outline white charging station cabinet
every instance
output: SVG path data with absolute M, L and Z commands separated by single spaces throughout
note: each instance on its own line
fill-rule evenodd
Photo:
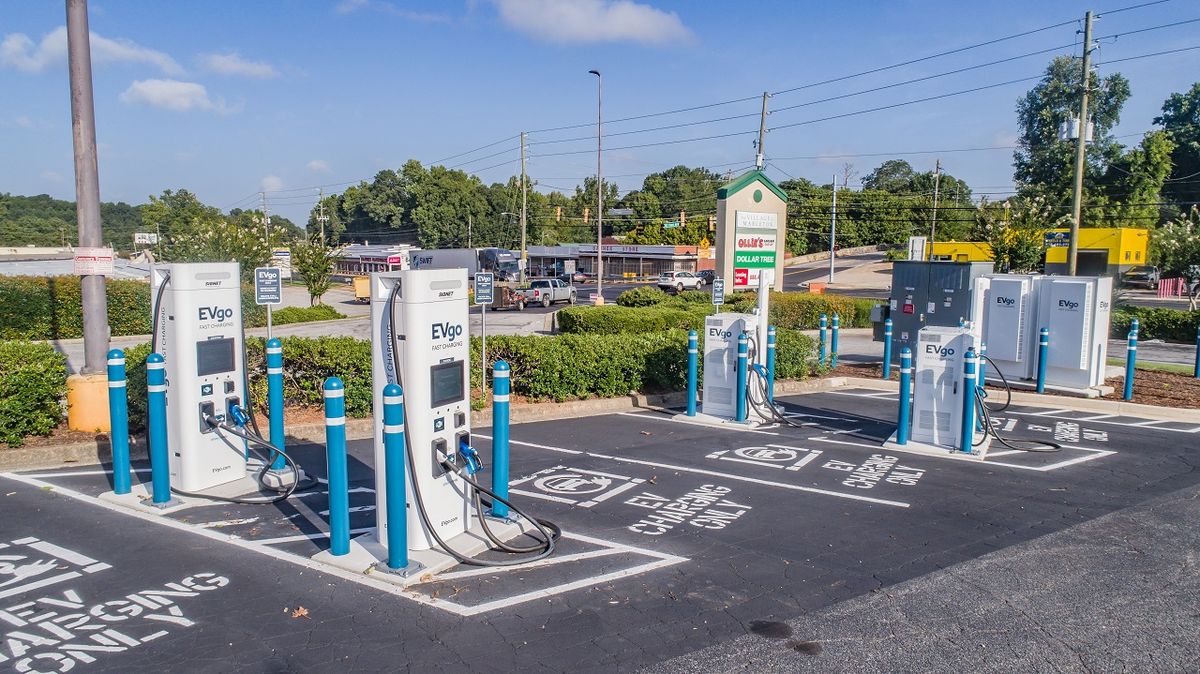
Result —
M 964 358 L 967 350 L 973 347 L 978 348 L 977 337 L 970 328 L 930 326 L 918 331 L 917 350 L 914 366 L 913 401 L 911 439 L 916 442 L 951 448 L 957 447 L 961 430 L 963 395 Z
M 987 348 L 987 355 L 995 365 L 985 371 L 994 378 L 998 378 L 997 368 L 1010 380 L 1034 378 L 1036 371 L 1038 329 L 1037 325 L 1039 289 L 1044 275 L 994 274 L 977 279 L 976 304 L 982 311 L 981 341 Z
M 154 265 L 151 270 L 151 317 L 158 316 L 157 347 L 165 362 L 170 478 L 172 486 L 184 492 L 197 492 L 246 477 L 246 463 L 244 444 L 230 435 L 217 433 L 204 420 L 206 415 L 222 420 L 228 418 L 231 405 L 243 405 L 246 398 L 244 388 L 242 320 L 239 264 L 235 263 L 174 263 Z M 160 303 L 157 298 L 165 282 Z
M 725 312 L 706 317 L 703 345 L 703 386 L 702 413 L 716 417 L 734 418 L 736 414 L 736 395 L 737 381 L 736 374 L 738 339 L 744 330 L 754 334 L 758 318 L 752 314 Z
M 405 409 L 405 429 L 412 454 L 412 471 L 406 467 L 407 519 L 409 550 L 428 550 L 436 544 L 421 518 L 414 496 L 414 482 L 419 489 L 432 526 L 443 541 L 463 533 L 471 526 L 471 495 L 465 482 L 440 464 L 445 460 L 458 462 L 458 444 L 464 437 L 470 443 L 468 282 L 465 268 L 409 270 L 371 274 L 372 365 L 376 490 L 376 538 L 381 545 L 387 547 L 387 515 L 383 429 L 383 388 L 390 383 L 402 384 Z M 393 368 L 392 350 L 398 349 L 400 373 Z M 393 313 L 396 333 L 391 331 Z
M 1041 282 L 1038 328 L 1045 327 L 1049 329 L 1049 343 L 1045 383 L 1049 386 L 1079 389 L 1097 387 L 1103 385 L 1107 358 L 1107 340 L 1110 327 L 1112 296 L 1112 277 L 1049 276 Z

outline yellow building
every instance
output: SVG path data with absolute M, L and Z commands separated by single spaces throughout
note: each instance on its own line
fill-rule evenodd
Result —
M 1148 264 L 1149 231 L 1145 229 L 1131 228 L 1084 228 L 1079 231 L 1077 269 L 1078 275 L 1119 275 L 1133 266 Z M 994 259 L 991 247 L 987 242 L 962 242 L 949 241 L 932 243 L 930 259 L 944 261 L 990 261 Z M 1046 231 L 1045 274 L 1065 274 L 1067 270 L 1067 258 L 1069 242 L 1069 229 L 1064 228 Z
M 1080 275 L 1119 275 L 1131 267 L 1148 264 L 1149 230 L 1137 228 L 1080 228 L 1076 271 Z M 1047 245 L 1044 271 L 1048 274 L 1067 274 L 1067 258 L 1069 242 L 1069 229 L 1064 228 L 1047 231 Z
M 985 242 L 968 242 L 947 241 L 932 243 L 930 259 L 937 261 L 953 261 L 957 262 L 980 261 L 992 261 L 994 257 L 991 245 Z

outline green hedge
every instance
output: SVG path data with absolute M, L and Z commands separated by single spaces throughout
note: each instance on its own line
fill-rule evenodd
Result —
M 702 330 L 705 316 L 713 313 L 711 305 L 700 305 L 694 304 L 686 307 L 665 305 L 634 307 L 609 305 L 597 307 L 572 307 L 558 311 L 557 318 L 560 331 L 566 334 L 612 335 L 629 333 L 642 334 L 675 329 L 687 330 L 691 329 Z
M 0 441 L 12 447 L 21 446 L 27 436 L 48 435 L 61 424 L 65 409 L 63 404 L 66 394 L 66 358 L 50 345 L 18 341 L 2 341 L 0 345 L 0 430 Z
M 819 316 L 824 313 L 831 318 L 835 313 L 839 315 L 840 326 L 844 328 L 862 328 L 871 327 L 870 314 L 872 308 L 880 300 L 835 295 L 794 292 L 771 292 L 769 300 L 770 322 L 778 328 L 805 329 L 816 329 L 819 325 Z M 737 293 L 727 306 L 729 311 L 750 312 L 757 306 L 757 294 L 753 292 Z
M 687 334 L 682 329 L 645 334 L 530 336 L 493 336 L 488 339 L 488 362 L 504 359 L 512 366 L 512 392 L 527 399 L 560 401 L 593 397 L 616 397 L 635 392 L 659 392 L 683 390 L 686 385 Z M 369 342 L 347 337 L 300 338 L 283 338 L 285 366 L 285 405 L 316 407 L 323 405 L 322 386 L 326 377 L 338 375 L 345 382 L 347 415 L 354 418 L 371 416 L 371 352 Z M 808 377 L 815 352 L 814 340 L 793 330 L 778 330 L 777 378 L 792 379 Z M 126 351 L 131 431 L 140 431 L 146 426 L 145 361 L 150 346 L 145 343 Z M 266 385 L 263 369 L 263 339 L 252 339 L 247 341 L 251 392 L 257 410 L 265 413 Z M 473 389 L 480 390 L 480 340 L 471 338 L 471 377 Z M 473 407 L 483 407 L 484 400 L 473 400 Z
M 1133 306 L 1121 306 L 1114 310 L 1111 319 L 1111 336 L 1115 338 L 1126 338 L 1133 318 L 1139 318 L 1139 339 L 1159 339 L 1169 342 L 1194 344 L 1200 319 L 1200 311 L 1191 312 L 1182 310 Z
M 80 281 L 76 276 L 27 277 L 0 277 L 0 339 L 46 340 L 82 338 L 82 319 Z M 146 281 L 109 279 L 106 284 L 109 322 L 113 336 L 142 335 L 151 333 L 150 288 Z M 320 305 L 306 308 L 284 308 L 275 312 L 273 319 L 276 324 L 336 319 L 345 317 L 331 307 Z M 247 327 L 260 327 L 266 325 L 266 308 L 255 303 L 252 287 L 243 287 L 242 292 L 243 321 Z

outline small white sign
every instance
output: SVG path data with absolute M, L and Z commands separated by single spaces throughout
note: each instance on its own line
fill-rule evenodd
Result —
M 137 245 L 157 245 L 159 242 L 159 237 L 157 233 L 147 232 L 136 232 L 134 235 L 134 243 Z
M 922 236 L 910 236 L 908 243 L 908 260 L 924 260 L 927 238 Z
M 92 275 L 100 275 L 111 276 L 114 272 L 113 250 L 110 248 L 98 247 L 84 248 L 74 248 L 74 273 L 79 276 Z

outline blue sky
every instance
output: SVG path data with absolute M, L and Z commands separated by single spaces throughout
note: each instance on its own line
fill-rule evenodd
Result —
M 187 188 L 221 209 L 252 206 L 265 188 L 273 210 L 303 222 L 321 184 L 331 191 L 414 157 L 429 163 L 529 131 L 529 173 L 541 189 L 573 187 L 595 171 L 596 79 L 586 72 L 594 67 L 604 74 L 604 118 L 610 120 L 743 98 L 749 100 L 682 113 L 606 124 L 605 172 L 626 190 L 638 187 L 644 174 L 682 163 L 740 171 L 753 163 L 761 95 L 997 38 L 1136 4 L 1143 0 L 1004 2 L 920 0 L 857 3 L 630 0 L 349 0 L 274 2 L 93 0 L 90 5 L 102 199 L 139 203 L 167 188 Z M 70 116 L 61 0 L 0 0 L 0 191 L 73 198 Z M 768 173 L 779 180 L 794 175 L 825 183 L 849 161 L 861 178 L 888 156 L 835 156 L 1005 146 L 1016 140 L 1015 101 L 1033 81 L 893 109 L 774 130 L 767 135 Z M 1062 53 L 1079 53 L 1075 23 L 900 68 L 772 96 L 769 128 L 1038 75 L 1055 52 L 833 101 L 813 101 L 1060 46 Z M 1102 74 L 1118 69 L 1131 79 L 1133 93 L 1116 134 L 1145 132 L 1166 97 L 1200 80 L 1200 50 L 1106 66 L 1110 60 L 1200 44 L 1199 23 L 1102 40 L 1097 60 Z M 983 193 L 1011 190 L 1011 149 L 941 153 L 943 167 Z M 1097 37 L 1200 17 L 1194 1 L 1177 0 L 1105 15 L 1095 24 Z M 516 138 L 447 162 L 493 183 L 517 172 Z M 745 118 L 623 135 L 617 133 L 740 115 Z M 931 169 L 937 154 L 903 156 L 921 171 Z M 627 146 L 735 133 L 733 137 L 633 148 Z M 543 130 L 574 123 L 588 126 L 558 131 Z

